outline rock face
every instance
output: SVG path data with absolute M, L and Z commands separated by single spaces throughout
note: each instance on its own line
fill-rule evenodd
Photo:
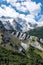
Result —
M 13 33 L 12 31 L 12 35 L 13 35 L 20 40 L 25 40 L 29 38 L 31 36 L 25 32 L 15 31 Z
M 37 41 L 33 43 L 30 43 L 30 45 L 42 51 L 43 51 L 43 49 L 40 45 L 40 43 L 38 43 Z
M 21 46 L 26 50 L 28 48 L 28 44 L 26 43 L 21 42 Z
M 42 51 L 43 51 L 43 49 L 38 41 L 38 38 L 34 36 L 30 36 L 30 45 Z
M 43 39 L 41 37 L 40 42 L 43 43 Z
M 29 46 L 30 45 L 42 51 L 43 51 L 43 48 L 40 44 L 40 42 L 38 42 L 38 38 L 34 36 L 29 36 L 31 37 L 27 40 L 23 40 L 25 41 L 21 42 L 21 46 L 26 50 Z

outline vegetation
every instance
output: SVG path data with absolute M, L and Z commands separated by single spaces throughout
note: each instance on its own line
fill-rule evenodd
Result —
M 43 65 L 43 60 L 40 55 L 35 53 L 34 50 L 35 50 L 33 46 L 32 48 L 30 45 L 28 52 L 27 50 L 27 54 L 28 55 L 24 56 L 22 54 L 12 51 L 14 50 L 9 50 L 9 51 L 4 48 L 0 46 L 0 64 L 3 65 Z
M 26 52 L 26 55 L 23 55 L 15 51 L 9 49 L 9 50 L 4 47 L 3 48 L 0 44 L 0 65 L 43 65 L 43 52 L 42 52 L 39 50 L 31 46 L 30 45 Z M 14 44 L 18 45 L 20 42 L 17 38 L 17 41 L 15 38 L 15 42 L 13 37 L 12 36 L 11 40 L 11 42 L 12 40 L 11 45 Z M 34 39 L 33 37 L 33 41 L 36 41 Z M 32 33 L 34 34 L 33 31 Z M 40 37 L 39 34 L 38 36 Z M 30 34 L 31 34 L 31 33 L 30 32 Z M 43 36 L 42 35 L 42 37 L 43 37 Z M 9 47 L 10 47 L 10 46 L 9 45 Z
M 20 45 L 21 41 L 17 38 L 12 35 L 11 36 L 10 41 L 12 45 Z
M 10 65 L 11 62 L 11 65 L 19 65 L 28 63 L 28 61 L 27 57 L 20 54 L 11 50 L 9 50 L 9 51 L 2 47 L 0 47 L 0 61 L 1 65 L 2 65 L 6 64 L 4 65 Z M 5 64 L 3 64 L 3 63 L 4 63 Z
M 41 51 L 35 48 L 34 52 L 37 54 L 39 54 L 43 60 L 43 51 Z
M 35 36 L 39 38 L 43 38 L 43 27 L 39 27 L 35 29 L 29 31 L 29 35 Z
M 37 51 L 34 50 L 36 50 L 34 47 L 30 46 L 28 51 L 27 52 L 27 56 L 30 58 L 29 61 L 28 65 L 43 65 L 43 59 L 42 58 L 43 54 L 42 57 L 39 53 L 38 55 L 37 52 L 38 50 L 40 52 L 37 48 Z

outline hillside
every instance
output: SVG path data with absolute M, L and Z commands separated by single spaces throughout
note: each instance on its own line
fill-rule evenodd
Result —
M 0 43 L 0 63 L 1 65 L 43 65 L 43 51 L 41 51 L 35 48 L 35 47 L 29 46 L 29 48 L 28 47 L 26 51 L 23 49 L 23 47 L 22 47 L 22 51 L 19 50 L 20 49 L 20 46 L 18 46 L 18 45 L 20 45 L 20 41 L 18 40 L 18 38 L 15 38 L 13 35 L 11 36 L 8 31 L 7 32 L 3 30 L 0 26 L 0 38 L 2 36 L 2 38 L 0 40 L 2 39 L 3 42 L 2 43 Z M 38 28 L 36 29 L 38 33 L 39 30 L 42 30 L 43 31 L 43 28 Z M 32 33 L 36 31 L 30 30 L 29 33 L 30 34 L 30 32 Z M 24 52 L 25 51 L 26 54 L 24 56 L 22 52 Z M 14 48 L 16 44 L 17 45 L 16 47 L 16 49 Z M 11 40 L 9 40 L 9 35 Z M 16 49 L 18 50 L 18 51 L 16 52 Z M 20 53 L 18 53 L 20 51 Z M 33 35 L 35 35 L 33 34 Z M 3 36 L 3 35 L 5 35 Z M 43 38 L 41 37 L 41 38 Z M 38 53 L 38 52 L 40 52 Z M 38 30 L 37 29 L 38 29 Z M 3 34 L 3 35 L 2 35 Z M 31 36 L 31 35 L 30 35 Z M 33 40 L 34 41 L 34 40 Z M 29 42 L 28 43 L 29 43 Z M 18 47 L 17 47 L 18 46 Z M 33 61 L 34 61 L 34 62 Z
M 38 27 L 29 31 L 29 35 L 35 36 L 39 38 L 43 38 L 43 25 L 42 27 Z
M 18 53 L 11 50 L 7 50 L 3 47 L 0 46 L 0 64 L 3 65 L 43 65 L 43 60 L 40 55 L 36 53 L 37 51 L 36 49 L 36 52 L 34 48 L 30 46 L 29 51 L 28 49 L 27 54 L 28 55 L 24 56 Z M 32 51 L 32 55 L 31 53 Z M 34 53 L 34 51 L 35 51 L 35 52 Z M 40 51 L 40 53 L 41 53 L 41 52 Z M 34 61 L 34 62 L 33 63 L 33 61 Z

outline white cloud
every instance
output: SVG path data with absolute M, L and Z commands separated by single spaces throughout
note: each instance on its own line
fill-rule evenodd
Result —
M 25 12 L 29 11 L 31 13 L 29 14 L 28 15 L 24 17 L 25 16 L 20 14 L 18 15 L 22 17 L 20 18 L 23 18 L 27 20 L 29 22 L 33 22 L 31 23 L 37 22 L 35 20 L 35 16 L 39 15 L 37 14 L 40 13 L 41 9 L 41 3 L 36 4 L 36 2 L 32 2 L 31 0 L 25 0 L 25 1 L 20 3 L 13 0 L 9 0 L 9 1 L 11 5 L 16 7 L 16 9 L 20 11 Z
M 40 15 L 40 19 L 38 21 L 38 26 L 43 26 L 43 15 Z
M 39 22 L 38 23 L 38 27 L 43 26 L 43 21 Z
M 3 4 L 0 8 L 0 16 L 7 16 L 12 17 L 16 17 L 20 14 L 18 13 L 12 8 L 10 6 L 8 7 L 4 5 Z M 4 8 L 1 8 L 2 7 Z
M 26 1 L 22 0 L 20 0 L 25 2 L 23 2 L 19 3 L 21 2 L 15 2 L 17 1 L 21 1 L 19 0 L 5 0 L 13 6 L 17 8 L 16 9 L 20 11 L 25 12 L 29 11 L 30 13 L 31 14 L 35 16 L 36 14 L 37 16 L 41 9 L 41 3 L 35 4 L 37 3 L 30 1 L 32 0 L 24 0 Z M 28 13 L 28 15 L 29 15 L 29 14 Z
M 35 16 L 38 16 L 38 13 L 40 13 L 41 10 L 41 3 L 36 4 L 36 2 L 33 2 L 31 0 L 21 0 L 21 1 L 25 1 L 20 3 L 20 2 L 17 2 L 17 0 L 4 0 L 4 1 L 7 1 L 7 3 L 10 3 L 11 5 L 10 6 L 3 5 L 0 7 L 0 16 L 9 16 L 9 17 L 12 17 L 15 18 L 15 17 L 19 17 L 25 19 L 27 22 L 31 22 L 33 24 L 36 23 Z M 26 15 L 25 14 L 20 14 L 20 13 L 16 12 L 16 10 L 11 7 L 14 6 L 18 11 L 27 12 L 28 11 L 30 12 L 30 14 Z M 20 1 L 20 0 L 18 0 L 18 1 Z M 11 5 L 13 5 L 11 6 Z M 42 24 L 41 25 L 42 25 Z
M 42 15 L 41 13 L 40 18 L 38 21 L 39 22 L 43 21 L 43 13 Z
M 40 12 L 41 8 L 41 3 L 35 4 L 37 3 L 30 1 L 32 0 L 27 0 L 23 2 L 19 3 L 20 2 L 15 2 L 18 0 L 7 0 L 7 3 L 8 1 L 11 5 L 16 7 L 16 9 L 20 10 L 18 11 L 23 11 L 24 12 L 29 11 L 30 13 L 31 14 L 36 15 Z

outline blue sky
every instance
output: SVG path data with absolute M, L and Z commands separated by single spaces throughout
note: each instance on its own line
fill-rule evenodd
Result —
M 43 5 L 43 0 L 31 0 L 34 1 L 37 3 L 41 2 Z
M 18 17 L 20 17 L 25 19 L 30 22 L 34 23 L 35 22 L 42 22 L 43 20 L 43 0 L 0 0 L 0 18 L 2 16 L 15 17 L 13 18 Z

